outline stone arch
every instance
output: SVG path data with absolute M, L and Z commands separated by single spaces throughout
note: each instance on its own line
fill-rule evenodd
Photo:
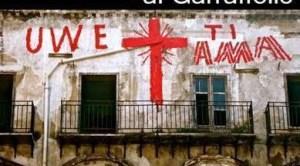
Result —
M 230 157 L 226 157 L 219 155 L 214 156 L 202 155 L 203 156 L 199 156 L 186 161 L 183 166 L 205 166 L 209 165 L 220 166 L 226 165 L 227 166 L 244 166 L 248 165 L 246 163 L 236 159 L 234 159 Z
M 75 166 L 84 163 L 85 165 L 90 163 L 93 162 L 107 162 L 115 164 L 118 166 L 132 166 L 128 162 L 122 159 L 118 159 L 117 157 L 111 155 L 107 156 L 99 155 L 88 155 L 90 156 L 85 155 L 83 156 L 79 156 L 72 159 L 63 164 L 62 166 Z

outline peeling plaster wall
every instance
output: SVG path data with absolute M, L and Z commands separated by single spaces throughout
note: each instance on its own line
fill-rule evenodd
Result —
M 188 48 L 182 49 L 173 49 L 169 51 L 177 56 L 170 57 L 172 64 L 163 63 L 163 94 L 165 100 L 187 100 L 194 99 L 193 92 L 193 76 L 204 74 L 222 74 L 227 76 L 229 100 L 237 101 L 242 100 L 253 101 L 255 129 L 258 138 L 253 159 L 249 154 L 244 154 L 242 149 L 239 157 L 250 161 L 252 165 L 266 165 L 266 150 L 265 141 L 266 135 L 264 110 L 268 101 L 286 101 L 286 95 L 284 73 L 300 73 L 300 53 L 299 46 L 300 40 L 299 35 L 286 38 L 282 33 L 293 32 L 300 33 L 300 24 L 299 20 L 283 18 L 264 19 L 260 17 L 256 18 L 240 18 L 236 12 L 232 17 L 220 18 L 205 16 L 190 18 L 175 11 L 179 16 L 170 18 L 165 17 L 161 18 L 162 27 L 167 24 L 174 28 L 172 36 L 186 36 L 189 40 Z M 78 57 L 103 53 L 103 52 L 121 49 L 121 41 L 123 37 L 136 36 L 132 31 L 140 28 L 138 24 L 148 25 L 148 16 L 136 16 L 134 10 L 117 15 L 118 10 L 111 16 L 106 16 L 104 11 L 99 17 L 65 18 L 58 12 L 50 12 L 44 15 L 22 19 L 7 14 L 3 21 L 3 35 L 4 51 L 1 57 L 0 73 L 15 73 L 14 98 L 18 100 L 33 100 L 36 107 L 37 115 L 35 130 L 42 134 L 43 110 L 43 86 L 45 73 L 49 73 L 54 66 L 60 62 L 61 58 L 49 58 L 48 54 L 53 52 L 50 35 L 50 27 L 54 28 L 56 35 L 60 34 L 62 29 L 65 25 L 69 26 L 74 35 L 79 24 L 84 25 L 79 42 L 79 47 L 72 55 Z M 137 50 L 86 60 L 69 65 L 62 65 L 56 70 L 50 80 L 51 132 L 49 161 L 50 165 L 59 165 L 74 157 L 72 147 L 64 147 L 64 157 L 60 160 L 58 147 L 55 137 L 59 127 L 60 105 L 60 100 L 75 100 L 80 99 L 80 83 L 82 74 L 118 74 L 118 100 L 149 100 L 149 60 L 142 64 L 143 58 L 136 56 L 148 48 L 142 48 Z M 293 60 L 289 62 L 274 60 L 273 56 L 266 52 L 263 57 L 248 64 L 231 65 L 222 63 L 208 66 L 202 61 L 199 65 L 195 65 L 193 61 L 194 52 L 197 41 L 208 40 L 212 50 L 212 55 L 216 54 L 220 41 L 232 40 L 228 31 L 229 24 L 235 24 L 238 33 L 236 41 L 246 40 L 254 52 L 257 37 L 261 36 L 272 35 L 281 43 L 285 50 L 292 55 Z M 152 152 L 154 148 L 147 147 L 143 158 L 137 157 L 135 144 L 130 146 L 127 155 L 128 159 L 136 166 L 158 165 L 166 165 L 170 163 L 174 165 L 181 165 L 188 159 L 180 148 L 176 160 L 170 159 L 166 148 L 162 148 L 160 160 L 154 159 Z M 0 147 L 0 154 L 6 157 L 26 165 L 41 165 L 42 137 L 36 143 L 33 158 L 26 156 L 26 148 L 19 148 L 20 152 L 15 159 L 8 147 Z M 26 31 L 28 27 L 33 27 L 32 40 L 32 46 L 36 45 L 38 30 L 40 26 L 44 27 L 43 42 L 42 49 L 36 54 L 30 54 L 26 49 Z M 94 50 L 94 32 L 92 27 L 96 24 L 105 24 L 106 38 L 101 41 L 109 46 L 107 50 Z M 216 41 L 211 41 L 209 31 L 203 27 L 209 23 L 223 24 L 225 29 L 220 32 Z M 259 69 L 258 74 L 244 73 L 236 73 L 234 68 L 255 68 Z M 300 156 L 300 150 L 292 146 L 288 153 L 294 156 Z M 270 156 L 275 156 L 278 152 L 282 156 L 282 147 L 274 147 Z M 65 41 L 60 52 L 70 52 L 69 45 Z M 228 152 L 233 150 L 225 150 L 227 156 L 233 154 Z M 213 11 L 207 13 L 215 16 Z M 193 152 L 194 156 L 201 152 Z M 127 13 L 129 17 L 123 17 Z M 192 147 L 198 149 L 200 147 Z

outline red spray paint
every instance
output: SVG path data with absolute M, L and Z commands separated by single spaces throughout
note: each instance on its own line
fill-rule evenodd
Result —
M 238 42 L 234 47 L 232 43 L 233 42 L 223 42 L 220 44 L 218 53 L 214 61 L 218 63 L 222 62 L 226 60 L 229 64 L 240 63 L 240 61 L 242 58 L 244 62 L 247 63 L 254 60 L 253 57 L 252 53 L 248 44 L 246 41 L 244 41 L 240 43 Z
M 217 29 L 221 29 L 222 27 L 223 26 L 219 24 L 213 25 L 215 24 L 208 24 L 210 25 L 205 25 L 205 28 L 207 28 L 211 29 L 211 36 L 212 40 L 215 40 L 216 38 Z
M 276 60 L 280 59 L 281 60 L 289 60 L 289 62 L 292 58 L 291 57 L 282 47 L 276 40 L 272 35 L 271 36 L 265 37 L 258 37 L 256 45 L 255 57 L 258 58 L 260 58 L 261 55 L 264 48 L 265 49 L 271 51 L 272 55 L 274 56 Z
M 108 48 L 107 45 L 101 44 L 101 40 L 99 39 L 104 38 L 106 37 L 106 34 L 102 33 L 101 34 L 101 29 L 104 29 L 105 27 L 105 25 L 103 24 L 98 24 L 94 26 L 95 38 L 95 48 L 98 49 L 104 49 Z
M 213 64 L 212 60 L 211 59 L 211 54 L 208 43 L 207 41 L 200 41 L 202 42 L 197 42 L 197 43 L 194 56 L 194 60 L 195 64 L 199 64 L 199 63 L 201 59 L 205 59 L 206 64 L 209 65 Z
M 58 43 L 57 44 L 54 32 L 54 29 L 52 28 L 50 28 L 52 43 L 53 47 L 53 51 L 56 53 L 59 52 L 64 40 L 65 40 L 65 37 L 67 37 L 72 52 L 74 52 L 78 47 L 78 42 L 82 29 L 83 25 L 79 25 L 75 36 L 74 39 L 72 39 L 70 31 L 67 25 L 63 29 L 63 31 Z
M 173 48 L 180 48 L 187 47 L 187 38 L 182 38 L 178 37 L 176 38 L 172 37 L 168 37 L 171 30 L 165 34 L 164 33 L 166 28 L 164 29 L 162 35 L 160 31 L 161 30 L 159 20 L 158 18 L 150 18 L 148 26 L 150 32 L 146 32 L 146 35 L 140 35 L 143 37 L 133 38 L 125 38 L 122 42 L 122 46 L 126 48 L 133 47 L 137 47 L 150 46 L 150 96 L 151 100 L 157 104 L 162 104 L 163 99 L 162 88 L 162 62 L 164 58 L 161 51 Z
M 27 29 L 26 38 L 26 47 L 28 51 L 34 54 L 38 52 L 41 49 L 43 40 L 43 27 L 41 27 L 39 28 L 38 41 L 37 46 L 34 48 L 32 48 L 31 43 L 31 39 L 32 29 L 31 27 Z

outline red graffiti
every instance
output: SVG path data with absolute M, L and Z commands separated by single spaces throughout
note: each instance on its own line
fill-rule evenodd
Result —
M 194 60 L 195 64 L 199 64 L 200 60 L 200 59 L 204 58 L 207 65 L 209 65 L 213 64 L 212 60 L 211 59 L 211 54 L 208 43 L 207 41 L 203 42 L 203 41 L 201 42 L 197 42 L 197 44 L 195 52 Z
M 162 55 L 162 51 L 166 51 L 167 49 L 174 48 L 180 48 L 187 47 L 187 38 L 173 37 L 167 37 L 173 30 L 166 25 L 162 32 L 160 30 L 160 24 L 158 18 L 151 18 L 148 25 L 149 31 L 148 33 L 140 23 L 142 30 L 147 34 L 145 35 L 139 32 L 135 31 L 138 34 L 143 37 L 133 38 L 125 38 L 122 42 L 122 46 L 126 48 L 133 47 L 137 47 L 150 46 L 150 50 L 145 52 L 150 52 L 150 96 L 151 100 L 157 104 L 162 104 L 163 99 L 162 88 L 162 61 L 167 59 Z M 142 53 L 142 55 L 146 53 Z
M 72 52 L 76 50 L 78 47 L 78 42 L 82 29 L 83 26 L 81 25 L 79 25 L 74 39 L 72 39 L 70 31 L 68 27 L 66 25 L 63 29 L 63 31 L 58 43 L 57 45 L 55 36 L 54 32 L 54 29 L 52 28 L 50 28 L 51 36 L 52 40 L 53 50 L 55 53 L 59 52 L 63 42 L 63 40 L 64 42 L 66 35 L 69 42 L 70 47 Z
M 243 58 L 243 61 L 246 63 L 250 62 L 254 60 L 253 57 L 253 55 L 249 46 L 247 42 L 245 41 L 244 41 L 240 44 L 239 44 L 238 48 L 237 46 L 236 55 L 234 61 L 236 63 L 240 63 L 240 59 Z
M 218 52 L 215 57 L 214 62 L 218 63 L 226 61 L 230 64 L 233 64 L 240 63 L 242 59 L 245 63 L 247 63 L 253 61 L 254 61 L 253 54 L 247 42 L 245 41 L 236 43 L 234 47 L 231 41 L 229 42 L 222 42 L 219 46 Z M 261 55 L 264 49 L 265 50 L 271 51 L 272 55 L 274 56 L 277 61 L 277 59 L 284 60 L 291 60 L 291 56 L 286 52 L 273 36 L 268 36 L 270 37 L 258 37 L 255 52 L 255 58 L 260 58 Z M 208 41 L 200 41 L 202 42 L 197 42 L 196 49 L 194 56 L 194 63 L 198 65 L 201 59 L 205 59 L 206 64 L 209 65 L 214 64 L 211 60 L 212 56 L 211 55 L 209 46 L 207 42 Z
M 260 37 L 258 38 L 256 46 L 255 57 L 260 58 L 261 55 L 264 48 L 265 49 L 271 51 L 272 55 L 274 56 L 277 61 L 277 59 L 284 60 L 288 60 L 290 61 L 292 59 L 290 55 L 286 53 L 286 52 L 282 47 L 276 40 L 273 36 L 270 36 L 266 37 Z
M 227 43 L 222 42 L 219 48 L 218 54 L 217 55 L 214 61 L 218 63 L 225 61 L 227 58 L 227 61 L 229 64 L 240 63 L 241 57 L 245 63 L 247 63 L 251 61 L 253 61 L 253 56 L 249 46 L 248 47 L 248 43 L 245 41 L 244 41 L 240 43 L 238 42 L 233 48 L 233 46 L 232 42 L 225 42 Z
M 220 46 L 219 45 L 219 50 L 217 56 L 214 61 L 220 63 L 218 62 L 225 61 L 226 58 L 228 62 L 230 64 L 234 63 L 234 58 L 233 56 L 235 52 L 237 44 L 234 48 L 231 42 L 227 42 L 227 43 L 222 42 Z
M 41 48 L 42 47 L 43 35 L 43 28 L 41 27 L 39 28 L 38 41 L 37 46 L 34 48 L 32 48 L 31 44 L 31 40 L 32 28 L 30 28 L 27 30 L 26 39 L 26 47 L 29 52 L 33 53 L 33 54 L 38 52 Z
M 103 24 L 99 24 L 94 26 L 95 36 L 95 48 L 98 49 L 104 49 L 108 48 L 107 45 L 103 45 L 101 44 L 101 40 L 99 39 L 107 37 L 106 36 L 106 34 L 101 33 L 101 29 L 104 29 L 105 27 L 105 25 Z
M 60 36 L 54 32 L 54 28 L 50 27 L 50 33 L 53 50 L 53 52 L 57 53 L 60 52 L 62 46 L 66 39 L 68 43 L 71 51 L 72 52 L 74 52 L 77 48 L 78 50 L 78 45 L 81 34 L 83 27 L 83 25 L 78 25 L 77 29 L 74 35 L 72 36 L 70 29 L 68 26 L 64 26 L 64 27 Z M 32 28 L 28 28 L 27 30 L 26 37 L 26 47 L 29 52 L 34 54 L 40 51 L 42 47 L 43 43 L 43 37 L 44 33 L 43 32 L 45 31 L 43 27 L 40 27 L 39 30 L 38 37 L 38 41 L 35 48 L 32 46 L 32 42 L 31 38 L 32 34 Z M 95 46 L 96 49 L 104 49 L 108 48 L 107 45 L 101 43 L 102 41 L 101 39 L 105 38 L 106 34 L 101 31 L 105 28 L 105 24 L 95 24 L 94 26 Z
M 212 40 L 216 40 L 217 29 L 221 29 L 224 27 L 220 24 L 208 24 L 203 27 L 207 28 L 211 30 L 211 38 Z M 229 25 L 230 29 L 230 34 L 231 32 L 232 39 L 236 39 L 236 30 L 234 25 L 232 24 Z
M 236 30 L 234 25 L 232 24 L 230 24 L 231 34 L 233 39 L 236 39 Z
M 215 24 L 211 24 L 209 25 L 205 25 L 205 28 L 207 28 L 211 29 L 211 36 L 212 40 L 215 40 L 216 38 L 217 29 L 221 29 L 222 27 L 223 26 L 219 24 L 213 25 Z

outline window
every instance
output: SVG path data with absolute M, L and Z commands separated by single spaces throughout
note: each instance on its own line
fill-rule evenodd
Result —
M 222 125 L 220 126 L 226 125 L 226 109 L 225 105 L 226 97 L 226 78 L 223 76 L 197 76 L 194 83 L 195 85 L 196 108 L 197 115 L 196 120 L 197 118 L 197 124 L 200 125 L 209 125 L 210 123 L 210 119 L 213 120 L 213 125 Z
M 0 132 L 9 132 L 11 123 L 11 119 L 12 103 L 12 98 L 13 80 L 13 75 L 0 75 Z
M 82 78 L 81 107 L 80 118 L 80 126 L 81 132 L 96 132 L 94 133 L 101 132 L 115 132 L 116 124 L 116 75 L 83 75 Z
M 289 117 L 290 125 L 294 127 L 300 127 L 300 89 L 300 75 L 296 76 L 287 76 L 288 97 L 289 105 Z

